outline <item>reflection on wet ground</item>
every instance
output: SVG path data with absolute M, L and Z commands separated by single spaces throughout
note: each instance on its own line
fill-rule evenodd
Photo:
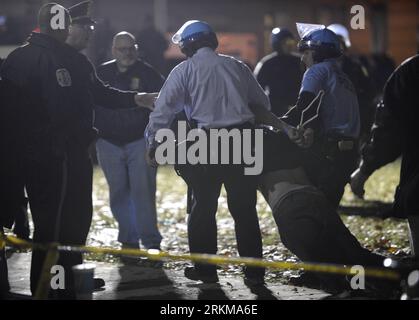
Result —
M 307 299 L 313 300 L 328 297 L 326 293 L 316 290 L 289 286 L 276 283 L 268 283 L 266 287 L 252 288 L 245 286 L 241 276 L 230 276 L 226 277 L 220 276 L 220 284 L 204 284 L 186 279 L 183 275 L 183 271 L 179 271 L 165 268 L 146 267 L 134 264 L 125 265 L 119 262 L 110 263 L 106 262 L 96 262 L 95 277 L 103 278 L 106 282 L 104 289 L 93 293 L 93 299 L 98 300 L 173 300 L 251 300 L 259 299 L 264 300 L 273 299 L 284 300 Z M 10 273 L 9 275 L 12 292 L 29 296 L 29 275 L 30 253 L 13 253 L 8 260 Z

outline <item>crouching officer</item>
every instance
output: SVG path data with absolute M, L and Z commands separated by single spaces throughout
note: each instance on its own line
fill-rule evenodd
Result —
M 231 57 L 217 54 L 215 50 L 218 45 L 216 34 L 208 24 L 195 20 L 186 22 L 171 40 L 179 46 L 188 59 L 175 67 L 168 77 L 155 103 L 155 109 L 150 115 L 150 121 L 145 132 L 148 142 L 148 162 L 157 165 L 154 153 L 157 144 L 155 137 L 158 130 L 169 127 L 177 112 L 184 110 L 189 120 L 204 130 L 212 128 L 240 129 L 253 127 L 254 115 L 249 108 L 249 104 L 259 105 L 263 108 L 270 109 L 269 101 L 249 69 L 241 62 Z M 188 234 L 190 253 L 217 254 L 217 228 L 215 216 L 217 211 L 218 199 L 223 183 L 226 189 L 229 209 L 234 219 L 238 249 L 240 256 L 262 258 L 262 243 L 256 209 L 256 176 L 244 175 L 242 166 L 234 168 L 226 165 L 208 165 L 199 164 L 187 166 L 181 171 L 181 175 L 192 190 L 194 199 L 188 219 Z M 197 263 L 195 267 L 185 268 L 185 276 L 190 279 L 211 282 L 218 282 L 216 266 Z M 264 270 L 257 268 L 245 268 L 245 277 L 248 284 L 263 284 Z
M 22 149 L 22 164 L 24 172 L 24 182 L 28 194 L 34 225 L 34 241 L 40 243 L 58 242 L 65 244 L 84 245 L 89 231 L 92 215 L 92 167 L 88 152 L 88 147 L 95 135 L 93 128 L 93 90 L 103 92 L 99 99 L 103 106 L 132 107 L 135 103 L 135 92 L 124 92 L 107 87 L 98 80 L 90 63 L 86 58 L 64 43 L 68 35 L 71 19 L 69 13 L 64 7 L 52 3 L 44 5 L 40 10 L 38 18 L 40 33 L 32 33 L 27 44 L 13 51 L 2 65 L 1 74 L 2 79 L 14 94 L 13 101 L 19 121 L 16 130 Z M 80 253 L 61 252 L 57 264 L 63 266 L 65 271 L 65 288 L 55 291 L 60 298 L 74 298 L 72 266 L 82 263 L 82 257 Z M 45 257 L 45 251 L 33 250 L 31 266 L 31 291 L 35 295 Z M 57 23 L 57 10 L 65 20 Z
M 305 169 L 311 181 L 324 193 L 333 206 L 337 207 L 343 194 L 345 185 L 349 182 L 350 176 L 357 164 L 357 141 L 360 131 L 360 121 L 357 97 L 353 84 L 341 69 L 338 64 L 337 58 L 342 54 L 338 37 L 334 33 L 323 26 L 315 25 L 297 24 L 302 38 L 299 44 L 299 50 L 303 53 L 302 60 L 307 67 L 303 77 L 300 93 L 295 107 L 285 117 L 294 125 L 300 125 L 313 119 L 309 124 L 314 130 L 314 144 L 306 150 Z

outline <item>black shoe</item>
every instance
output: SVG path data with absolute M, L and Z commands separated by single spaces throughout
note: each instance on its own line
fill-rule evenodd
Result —
M 144 257 L 142 257 L 136 260 L 136 265 L 141 267 L 152 268 L 160 269 L 163 268 L 164 263 L 160 260 L 154 260 Z
M 124 249 L 138 249 L 140 248 L 139 243 L 128 243 L 122 242 L 121 244 L 121 248 Z
M 94 290 L 97 290 L 103 288 L 105 286 L 105 282 L 104 279 L 100 278 L 95 278 L 93 279 L 94 281 Z
M 301 286 L 313 289 L 320 290 L 333 294 L 337 294 L 350 289 L 345 277 L 334 275 L 319 275 L 309 272 L 301 272 L 299 276 L 291 277 L 289 280 L 289 284 L 294 286 L 301 287 Z
M 253 277 L 246 276 L 244 279 L 244 284 L 249 287 L 255 287 L 264 286 L 265 284 L 264 278 L 263 276 Z
M 133 265 L 137 264 L 138 260 L 138 256 L 133 256 L 121 255 L 120 257 L 120 261 L 124 264 L 129 265 Z M 121 249 L 140 249 L 139 243 L 126 243 L 122 242 L 121 245 Z
M 184 271 L 184 273 L 185 277 L 191 280 L 200 281 L 204 282 L 205 283 L 217 283 L 219 280 L 215 270 L 215 273 L 204 273 L 197 271 L 195 267 L 186 267 Z
M 288 281 L 289 281 L 289 285 L 300 287 L 303 286 L 311 288 L 319 288 L 321 285 L 320 281 L 314 274 L 305 272 L 301 272 L 299 275 L 295 276 L 291 276 Z

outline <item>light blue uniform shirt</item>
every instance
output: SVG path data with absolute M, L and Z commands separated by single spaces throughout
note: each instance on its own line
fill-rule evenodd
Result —
M 337 133 L 346 137 L 358 138 L 360 131 L 360 124 L 359 109 L 357 97 L 354 87 L 352 83 L 344 72 L 340 68 L 337 63 L 336 59 L 329 59 L 316 64 L 307 69 L 303 77 L 300 93 L 303 91 L 307 91 L 317 95 L 321 89 L 324 91 L 323 103 L 320 108 L 319 117 L 322 123 L 326 133 Z
M 188 118 L 195 120 L 200 128 L 220 128 L 242 124 L 246 122 L 254 122 L 254 115 L 250 109 L 249 104 L 261 105 L 270 111 L 270 101 L 247 66 L 235 58 L 229 56 L 218 54 L 210 48 L 205 47 L 200 49 L 190 58 L 176 66 L 169 75 L 161 90 L 155 103 L 155 109 L 150 115 L 150 120 L 145 132 L 149 146 L 155 146 L 154 136 L 159 129 L 170 127 L 176 113 L 185 109 Z

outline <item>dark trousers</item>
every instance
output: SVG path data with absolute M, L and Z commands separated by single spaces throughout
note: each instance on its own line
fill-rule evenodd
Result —
M 180 169 L 181 176 L 192 190 L 193 200 L 188 220 L 188 239 L 191 253 L 217 254 L 217 233 L 216 216 L 219 196 L 223 183 L 227 193 L 227 201 L 229 210 L 234 220 L 238 251 L 241 257 L 262 258 L 262 241 L 256 209 L 256 176 L 246 176 L 243 172 L 243 167 L 239 166 L 207 165 L 207 166 L 195 165 Z M 256 268 L 245 268 L 245 276 L 256 277 L 264 275 L 264 269 Z M 217 270 L 215 265 L 196 264 L 197 270 L 206 273 L 213 273 Z
M 274 217 L 283 243 L 287 248 L 303 261 L 308 262 L 316 262 L 381 267 L 384 259 L 382 256 L 374 254 L 368 250 L 362 247 L 358 241 L 344 224 L 334 209 L 321 193 L 298 192 L 290 195 L 284 199 L 278 208 L 274 213 Z
M 77 245 L 84 245 L 89 231 L 92 217 L 92 165 L 86 148 L 78 145 L 68 145 L 66 152 L 66 160 L 52 155 L 25 161 L 26 185 L 34 226 L 33 242 L 45 243 L 56 241 L 62 244 Z M 82 262 L 82 255 L 78 253 L 67 253 L 61 252 L 57 264 L 63 266 L 65 271 L 65 290 L 56 289 L 58 297 L 74 298 L 74 281 L 71 267 Z M 45 251 L 34 250 L 32 255 L 31 274 L 31 292 L 35 294 L 46 254 Z
M 17 237 L 27 240 L 30 238 L 30 232 L 29 223 L 28 210 L 27 212 L 28 201 L 24 193 L 24 188 L 22 185 L 21 194 L 21 202 L 20 206 L 15 214 L 15 220 L 13 230 Z
M 310 180 L 316 187 L 324 193 L 326 197 L 335 208 L 337 208 L 343 195 L 346 184 L 350 181 L 350 177 L 352 173 L 356 168 L 358 163 L 358 152 L 356 148 L 352 149 L 354 150 L 344 151 L 333 150 L 335 151 L 329 155 L 323 150 L 318 150 L 314 149 L 305 153 L 304 166 L 306 172 Z
M 8 271 L 6 254 L 5 249 L 0 249 L 0 299 L 9 292 L 10 288 L 8 278 Z M 0 234 L 3 234 L 3 228 L 0 224 Z

